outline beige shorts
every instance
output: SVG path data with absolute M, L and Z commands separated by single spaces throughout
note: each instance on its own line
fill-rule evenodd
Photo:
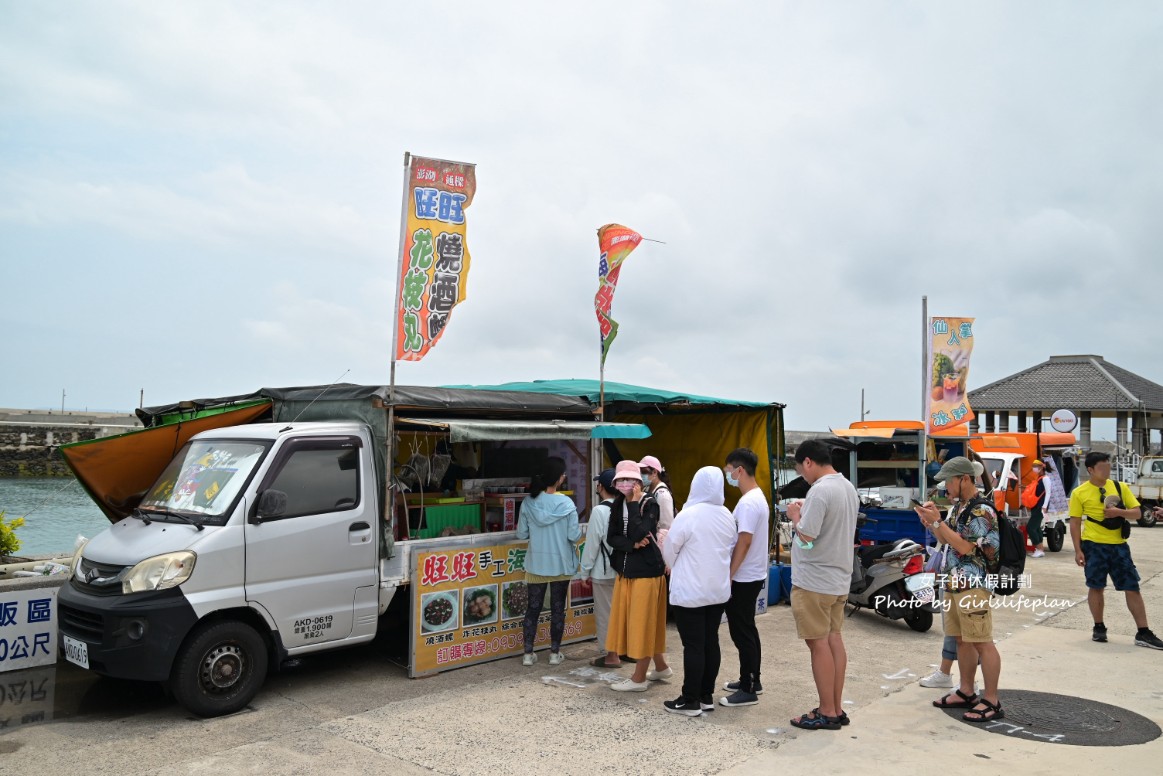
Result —
M 989 590 L 981 588 L 971 588 L 966 590 L 945 593 L 945 600 L 949 602 L 944 621 L 945 635 L 959 637 L 963 641 L 971 643 L 992 642 L 992 609 L 990 605 L 991 594 Z
M 844 617 L 843 612 L 847 596 L 816 593 L 793 586 L 791 594 L 791 607 L 797 630 L 798 638 L 806 640 L 825 639 L 830 633 L 841 633 Z

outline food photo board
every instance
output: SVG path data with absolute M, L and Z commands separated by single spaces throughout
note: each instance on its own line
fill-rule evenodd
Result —
M 409 676 L 417 677 L 520 654 L 524 651 L 523 621 L 529 597 L 524 568 L 527 541 L 446 549 L 415 554 L 411 589 L 413 614 L 411 623 Z M 596 634 L 592 590 L 575 578 L 567 602 L 564 644 L 593 639 Z M 535 649 L 549 646 L 549 597 L 546 593 L 534 644 Z

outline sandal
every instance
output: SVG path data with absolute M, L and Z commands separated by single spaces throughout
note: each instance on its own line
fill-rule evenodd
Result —
M 954 692 L 962 700 L 956 701 L 951 701 L 952 694 L 946 695 L 940 699 L 932 702 L 933 707 L 945 709 L 952 708 L 971 708 L 982 701 L 977 694 L 967 695 L 957 688 Z
M 962 715 L 963 720 L 975 723 L 996 720 L 1004 718 L 1005 714 L 1001 707 L 1000 699 L 996 705 L 983 698 L 974 707 Z M 976 706 L 982 704 L 985 708 L 977 710 Z
M 849 717 L 845 711 L 841 710 L 840 714 L 834 719 L 838 719 L 841 725 L 845 726 L 849 725 L 851 721 Z M 819 715 L 819 706 L 818 708 L 813 709 L 813 713 Z
M 814 710 L 798 717 L 790 720 L 790 724 L 798 728 L 809 730 L 840 730 L 842 724 L 841 717 L 829 717 L 818 713 L 818 710 Z
M 598 656 L 590 661 L 590 665 L 596 667 L 613 669 L 622 667 L 622 663 L 608 664 L 605 661 L 605 656 Z

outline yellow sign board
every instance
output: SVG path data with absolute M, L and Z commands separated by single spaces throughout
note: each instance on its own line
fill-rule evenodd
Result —
M 523 623 L 529 595 L 524 568 L 527 541 L 415 553 L 411 589 L 412 598 L 410 676 L 416 677 L 520 654 L 524 651 Z M 596 637 L 592 589 L 589 580 L 573 579 L 570 584 L 563 643 L 582 641 Z M 549 646 L 549 598 L 546 594 L 535 638 L 535 647 Z

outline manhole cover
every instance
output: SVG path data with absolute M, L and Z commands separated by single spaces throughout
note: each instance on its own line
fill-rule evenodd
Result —
M 1001 689 L 999 696 L 1005 715 L 1004 719 L 980 723 L 964 723 L 990 732 L 1033 740 L 1084 746 L 1120 746 L 1142 744 L 1160 737 L 1163 733 L 1158 725 L 1149 719 L 1123 708 L 1083 698 L 1019 689 Z M 960 721 L 965 709 L 947 709 L 946 714 Z

